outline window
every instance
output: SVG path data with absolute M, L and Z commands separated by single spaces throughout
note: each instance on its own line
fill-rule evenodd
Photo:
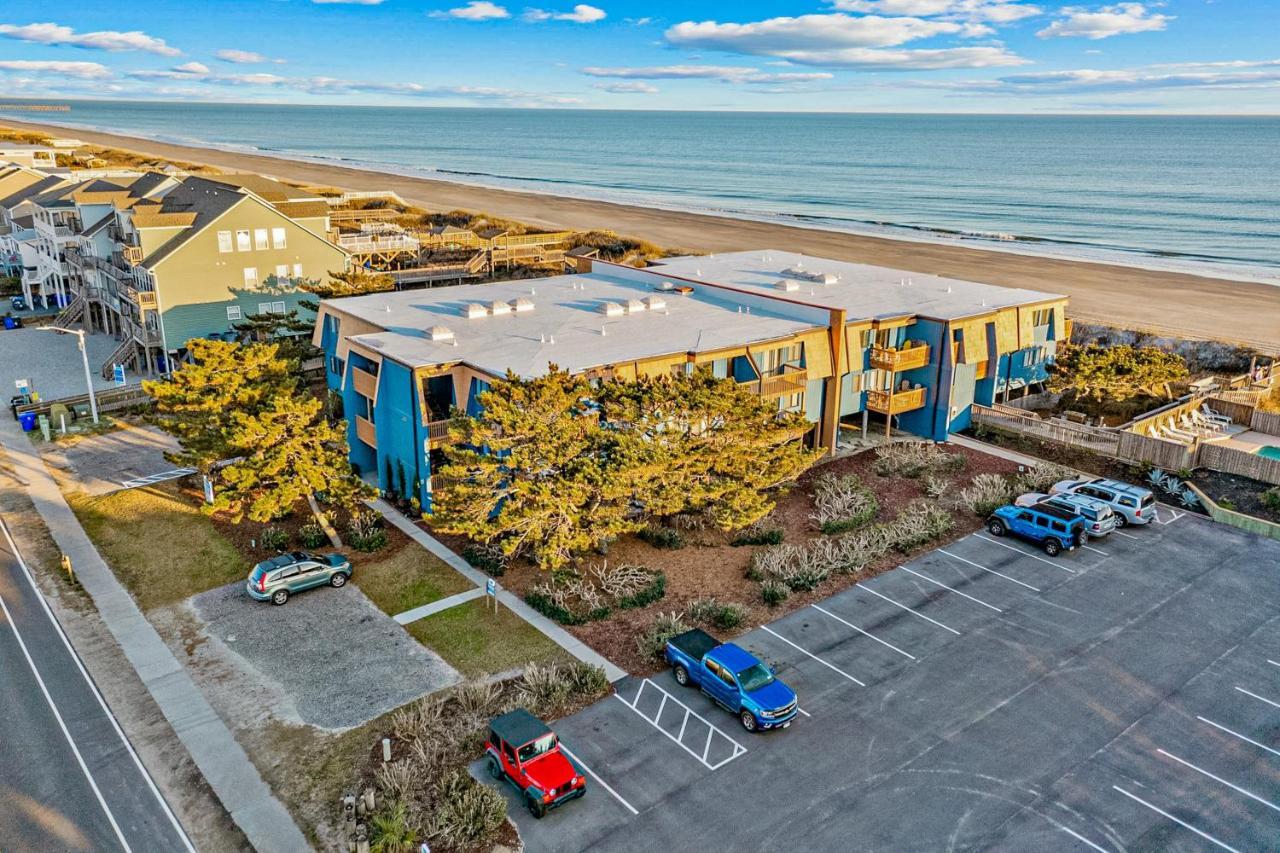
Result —
M 248 230 L 238 230 L 235 232 L 236 242 L 236 250 L 242 252 L 246 252 L 251 250 L 250 233 Z
M 230 321 L 237 321 L 242 319 L 242 311 L 239 305 L 235 306 L 227 306 L 226 311 L 227 319 Z
M 262 228 L 254 229 L 254 247 L 258 250 L 265 250 L 269 248 L 268 235 L 268 229 Z
M 345 365 L 343 360 L 335 356 L 330 358 L 330 371 L 336 375 L 341 376 L 344 374 L 345 369 Z
M 300 263 L 294 263 L 292 270 L 294 278 L 302 278 L 303 274 L 303 265 Z
M 276 266 L 275 270 L 275 274 L 278 280 L 283 280 L 289 278 L 289 266 L 286 264 L 281 264 Z
M 737 687 L 736 683 L 731 673 L 723 668 L 719 668 L 718 674 L 722 682 L 729 687 Z
M 1037 527 L 1048 528 L 1049 526 L 1049 521 L 1046 517 L 1042 516 L 1037 516 L 1035 519 L 1035 523 Z
M 521 761 L 525 762 L 547 753 L 556 746 L 556 736 L 552 733 L 548 733 L 521 747 L 518 754 Z
M 1047 308 L 1045 309 L 1038 309 L 1034 310 L 1032 315 L 1033 319 L 1033 326 L 1048 326 L 1052 322 L 1053 308 Z
M 1057 532 L 1066 532 L 1066 527 L 1064 523 L 1060 521 L 1053 521 L 1052 524 L 1052 529 Z
M 281 301 L 274 302 L 258 303 L 258 314 L 285 314 L 285 303 Z
M 217 231 L 218 249 L 220 253 L 229 253 L 233 251 L 233 239 L 231 231 Z
M 276 249 L 282 249 L 286 248 L 286 230 L 282 227 L 276 227 L 271 229 L 272 246 Z
M 258 284 L 258 275 L 256 267 L 247 267 L 243 269 L 244 283 L 247 288 L 256 288 Z
M 509 744 L 503 743 L 503 752 L 509 764 L 516 764 L 516 756 L 512 747 Z
M 287 579 L 296 576 L 300 573 L 300 569 L 296 566 L 292 566 L 282 570 L 278 576 L 279 580 Z
M 859 347 L 862 349 L 866 349 L 871 346 L 873 338 L 873 330 L 868 328 L 860 332 L 859 341 Z
M 706 669 L 714 675 L 719 677 L 721 673 L 721 670 L 719 666 L 715 661 L 709 659 L 704 662 Z
M 1017 516 L 1017 520 L 1022 521 L 1031 521 L 1033 517 L 1031 513 L 1027 511 L 1023 511 Z

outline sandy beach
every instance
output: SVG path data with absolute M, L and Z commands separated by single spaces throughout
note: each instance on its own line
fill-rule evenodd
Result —
M 607 229 L 667 246 L 706 252 L 773 248 L 924 273 L 1065 294 L 1071 297 L 1070 314 L 1077 319 L 1184 337 L 1214 339 L 1247 344 L 1271 353 L 1280 353 L 1280 287 L 1132 267 L 1039 257 L 953 245 L 935 244 L 855 235 L 775 224 L 514 191 L 491 189 L 316 163 L 157 142 L 138 138 L 3 119 L 0 124 L 78 138 L 88 142 L 168 158 L 209 164 L 223 170 L 255 172 L 293 181 L 358 190 L 393 190 L 410 202 L 431 210 L 469 209 L 552 228 Z

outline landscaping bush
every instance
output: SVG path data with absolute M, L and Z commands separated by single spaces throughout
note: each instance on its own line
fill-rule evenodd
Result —
M 684 547 L 685 542 L 679 531 L 672 528 L 656 525 L 651 525 L 639 531 L 637 535 L 642 540 L 656 548 L 665 549 L 678 549 Z
M 567 671 L 572 698 L 579 701 L 590 701 L 605 695 L 610 691 L 610 684 L 603 668 L 577 659 L 561 666 Z
M 1066 479 L 1072 479 L 1079 475 L 1069 467 L 1047 462 L 1030 466 L 1020 471 L 1016 477 L 1014 490 L 1019 494 L 1029 492 L 1048 492 L 1049 488 L 1056 483 Z
M 764 603 L 770 606 L 775 606 L 783 602 L 789 597 L 790 591 L 788 587 L 780 582 L 772 579 L 766 579 L 761 585 L 761 596 Z
M 895 550 L 905 553 L 939 538 L 952 528 L 954 521 L 950 513 L 934 504 L 923 500 L 913 502 L 901 511 L 894 521 L 885 526 L 891 546 Z
M 783 528 L 766 524 L 762 520 L 743 529 L 730 543 L 734 546 L 770 545 L 780 544 L 784 539 L 785 534 Z
M 530 590 L 524 597 L 525 602 L 535 609 L 536 611 L 560 624 L 568 626 L 585 624 L 589 619 L 584 616 L 579 616 L 555 601 L 550 593 L 540 588 L 541 585 Z
M 585 577 L 573 571 L 556 572 L 549 580 L 537 584 L 526 593 L 525 601 L 545 616 L 565 625 L 579 625 L 608 617 L 615 608 L 630 609 L 644 607 L 665 597 L 665 574 L 641 566 L 623 565 L 610 569 L 607 562 L 600 566 L 591 568 Z
M 478 845 L 493 841 L 506 819 L 506 803 L 502 793 L 491 787 L 479 783 L 462 770 L 455 770 L 446 777 L 440 786 L 438 807 L 431 821 L 432 834 L 460 847 Z
M 530 663 L 525 669 L 518 695 L 519 703 L 539 717 L 554 717 L 562 713 L 572 693 L 573 683 L 568 673 L 554 664 L 546 665 Z
M 381 517 L 371 511 L 354 513 L 348 525 L 348 542 L 355 550 L 367 553 L 377 551 L 386 545 L 388 540 L 387 532 L 381 525 Z
M 881 476 L 900 476 L 914 478 L 928 472 L 943 474 L 957 472 L 965 467 L 967 460 L 962 453 L 949 453 L 936 444 L 929 442 L 895 442 L 881 447 L 877 450 L 877 457 L 873 465 L 874 472 Z
M 268 527 L 263 529 L 259 539 L 259 544 L 262 549 L 277 552 L 285 550 L 289 543 L 289 539 L 287 531 L 276 527 Z
M 946 477 L 936 474 L 928 474 L 923 479 L 923 488 L 927 496 L 935 500 L 942 500 L 950 490 L 951 486 L 950 482 Z
M 375 781 L 379 792 L 386 800 L 401 803 L 415 799 L 427 780 L 420 765 L 410 760 L 399 760 L 381 765 L 375 773 Z
M 462 552 L 462 556 L 470 565 L 483 571 L 495 578 L 500 577 L 504 574 L 508 565 L 508 558 L 499 547 L 491 544 L 481 544 L 473 543 L 467 545 Z
M 299 537 L 301 543 L 303 547 L 312 549 L 324 546 L 328 541 L 328 537 L 321 526 L 317 523 L 309 523 L 300 528 Z
M 740 626 L 745 623 L 747 616 L 746 608 L 736 603 L 722 603 L 713 597 L 694 601 L 688 608 L 689 617 L 694 621 L 712 626 L 721 630 L 731 630 Z
M 412 849 L 417 840 L 417 834 L 409 823 L 407 807 L 403 801 L 395 801 L 387 804 L 370 819 L 369 848 L 372 853 L 401 853 Z
M 621 597 L 616 601 L 619 608 L 626 609 L 634 609 L 646 606 L 659 600 L 665 596 L 665 586 L 666 578 L 662 571 L 652 573 L 652 581 L 645 587 L 635 593 Z
M 985 473 L 975 477 L 969 486 L 962 490 L 958 496 L 960 504 L 985 519 L 997 508 L 1008 503 L 1016 496 L 1014 484 L 1001 474 Z
M 1280 485 L 1266 490 L 1262 494 L 1260 498 L 1263 505 L 1269 509 L 1275 511 L 1280 511 Z
M 683 614 L 676 612 L 657 614 L 646 630 L 636 638 L 637 650 L 646 658 L 658 657 L 664 652 L 666 644 L 670 639 L 690 629 L 684 620 Z
M 809 517 L 823 533 L 832 534 L 845 532 L 858 528 L 875 517 L 879 507 L 874 494 L 862 485 L 855 475 L 838 476 L 827 474 L 815 480 L 814 495 L 815 510 Z

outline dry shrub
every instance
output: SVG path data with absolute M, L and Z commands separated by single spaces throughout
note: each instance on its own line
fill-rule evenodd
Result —
M 1015 497 L 1016 489 L 1014 483 L 1003 475 L 991 473 L 984 473 L 975 477 L 969 486 L 962 490 L 958 496 L 959 504 L 977 515 L 984 518 L 997 508 L 1008 503 Z
M 872 519 L 878 510 L 878 503 L 874 495 L 862 485 L 856 475 L 839 476 L 828 474 L 817 478 L 814 488 L 814 498 L 815 510 L 810 516 L 816 527 L 827 533 L 841 532 L 861 525 Z
M 937 444 L 929 442 L 896 442 L 880 447 L 877 451 L 877 457 L 872 469 L 881 476 L 903 476 L 911 478 L 918 477 L 927 472 L 938 473 L 953 473 L 963 468 L 967 461 L 962 454 L 951 454 L 944 450 Z
M 493 840 L 506 818 L 506 803 L 502 794 L 493 788 L 479 783 L 461 770 L 454 770 L 439 785 L 437 806 L 430 823 L 431 834 L 459 847 L 484 844 Z
M 612 598 L 617 599 L 634 594 L 652 582 L 652 572 L 641 566 L 629 564 L 622 564 L 610 567 L 606 560 L 599 566 L 592 567 L 589 571 L 595 577 L 595 583 L 604 594 Z
M 1073 479 L 1078 475 L 1074 470 L 1065 466 L 1047 462 L 1043 462 L 1028 467 L 1019 472 L 1014 479 L 1014 489 L 1017 493 L 1034 492 L 1046 492 L 1053 484 L 1066 479 Z
M 672 638 L 690 629 L 684 620 L 683 614 L 678 612 L 658 613 L 645 631 L 636 638 L 637 647 L 642 656 L 649 657 L 656 657 L 662 654 L 668 641 Z
M 427 778 L 422 764 L 410 758 L 387 763 L 380 766 L 374 775 L 378 790 L 385 800 L 408 802 L 414 800 L 423 787 Z

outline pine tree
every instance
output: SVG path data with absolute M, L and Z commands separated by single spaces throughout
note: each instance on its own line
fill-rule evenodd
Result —
M 1068 346 L 1059 351 L 1048 382 L 1049 388 L 1057 392 L 1073 392 L 1078 396 L 1100 401 L 1106 398 L 1121 402 L 1144 394 L 1151 397 L 1168 396 L 1168 383 L 1185 380 L 1190 375 L 1186 363 L 1182 357 L 1155 347 L 1107 346 L 1093 344 L 1084 347 Z
M 311 397 L 285 392 L 274 395 L 256 413 L 234 412 L 224 436 L 237 459 L 219 471 L 220 488 L 209 512 L 224 511 L 237 523 L 246 515 L 253 520 L 263 522 L 279 518 L 308 496 L 323 493 L 329 503 L 350 507 L 369 489 L 354 475 L 349 462 L 344 422 L 332 425 L 324 418 L 322 402 Z
M 252 314 L 232 326 L 235 331 L 254 342 L 279 344 L 279 356 L 292 362 L 299 363 L 305 358 L 320 351 L 310 344 L 309 334 L 314 327 L 314 322 L 300 319 L 297 309 L 282 313 L 264 313 Z
M 274 396 L 292 391 L 295 385 L 288 363 L 280 358 L 276 344 L 257 344 L 245 345 L 192 338 L 188 343 L 190 360 L 181 364 L 167 379 L 143 382 L 143 388 L 156 402 L 155 420 L 159 427 L 178 439 L 181 450 L 165 455 L 174 464 L 192 467 L 207 475 L 218 462 L 236 455 L 226 435 L 235 414 L 254 415 Z
M 344 271 L 329 271 L 329 282 L 312 281 L 302 285 L 303 289 L 313 293 L 323 299 L 336 298 L 395 290 L 395 281 L 391 274 L 371 271 L 360 266 Z

